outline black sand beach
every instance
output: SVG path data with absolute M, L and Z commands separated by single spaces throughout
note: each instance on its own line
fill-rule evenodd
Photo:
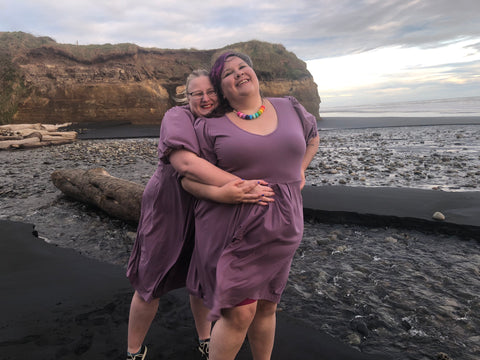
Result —
M 480 350 L 475 344 L 480 329 L 478 296 L 480 205 L 479 191 L 447 192 L 421 189 L 325 185 L 314 184 L 304 190 L 306 222 L 305 239 L 294 261 L 291 278 L 278 314 L 277 336 L 273 359 L 436 359 L 444 353 L 444 359 L 475 359 Z M 146 181 L 155 165 L 155 148 L 148 154 L 144 148 L 151 147 L 151 143 L 131 143 L 120 145 L 120 159 L 112 159 L 112 151 L 102 143 L 88 143 L 85 147 L 77 146 L 12 152 L 6 159 L 0 193 L 3 203 L 0 207 L 1 287 L 0 299 L 4 310 L 0 322 L 0 359 L 107 359 L 124 357 L 128 312 L 132 291 L 125 276 L 124 260 L 131 245 L 131 236 L 122 238 L 125 233 L 132 234 L 134 226 L 112 220 L 97 211 L 64 198 L 50 183 L 48 178 L 53 168 L 65 166 L 104 166 L 115 176 L 129 175 L 140 182 Z M 199 359 L 195 346 L 195 333 L 185 291 L 179 290 L 162 297 L 159 312 L 146 341 L 152 359 Z M 97 128 L 85 131 L 81 138 L 117 138 L 129 133 L 131 138 L 136 132 L 122 124 L 120 132 Z M 159 129 L 142 129 L 138 137 L 156 137 Z M 434 210 L 446 214 L 445 222 L 431 219 Z M 251 359 L 247 344 L 237 359 Z M 123 145 L 136 149 L 133 157 L 125 156 L 131 152 L 121 149 Z M 378 265 L 385 266 L 385 274 L 375 274 Z M 32 235 L 33 223 L 41 238 Z M 372 250 L 372 255 L 354 250 L 357 245 L 362 252 Z M 92 243 L 83 243 L 84 238 L 92 238 Z M 425 294 L 409 293 L 404 288 Z M 44 243 L 43 236 L 53 244 Z M 393 319 L 390 309 L 399 319 Z M 376 308 L 380 303 L 385 309 Z
M 129 302 L 131 298 L 131 290 L 123 268 L 87 258 L 71 250 L 49 245 L 31 234 L 35 228 L 30 224 L 0 220 L 1 242 L 1 286 L 0 301 L 4 310 L 0 322 L 0 353 L 2 359 L 119 359 L 124 357 Z M 149 359 L 200 359 L 195 349 L 195 333 L 185 290 L 177 290 L 162 298 L 159 312 L 146 341 L 150 348 Z M 273 359 L 302 359 L 320 360 L 325 359 L 365 360 L 385 359 L 385 357 L 362 354 L 328 335 L 312 328 L 298 319 L 279 313 L 276 345 Z M 248 349 L 246 345 L 237 359 L 250 359 Z

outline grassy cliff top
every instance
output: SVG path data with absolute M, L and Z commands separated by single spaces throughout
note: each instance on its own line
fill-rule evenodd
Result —
M 160 55 L 178 56 L 184 62 L 188 62 L 190 57 L 194 61 L 200 57 L 204 61 L 211 64 L 211 59 L 228 49 L 244 52 L 251 57 L 256 71 L 263 80 L 281 79 L 296 80 L 311 76 L 306 68 L 306 64 L 293 53 L 286 50 L 282 44 L 275 44 L 254 40 L 232 44 L 220 49 L 201 50 L 191 49 L 171 49 L 145 48 L 129 43 L 92 45 L 61 44 L 49 37 L 37 37 L 24 32 L 0 32 L 0 52 L 12 59 L 23 56 L 36 49 L 47 49 L 58 55 L 62 55 L 80 63 L 93 63 L 122 55 L 128 56 L 140 53 L 150 53 Z

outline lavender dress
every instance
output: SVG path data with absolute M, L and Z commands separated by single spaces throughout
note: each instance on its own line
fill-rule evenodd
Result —
M 276 130 L 265 136 L 250 133 L 239 128 L 227 118 L 198 119 L 195 126 L 202 154 L 210 162 L 225 170 L 245 179 L 265 179 L 275 191 L 275 201 L 267 206 L 251 204 L 227 205 L 199 199 L 195 209 L 195 245 L 187 280 L 187 287 L 191 293 L 203 299 L 206 306 L 211 309 L 210 319 L 215 320 L 220 317 L 221 309 L 233 307 L 246 299 L 267 300 L 278 303 L 287 281 L 292 259 L 303 235 L 303 206 L 300 188 L 301 176 L 301 164 L 305 154 L 307 142 L 317 135 L 316 119 L 310 114 L 292 97 L 269 99 L 277 112 L 278 124 Z
M 184 287 L 194 243 L 194 227 L 193 210 L 194 198 L 182 188 L 177 174 L 174 168 L 169 164 L 168 157 L 172 150 L 183 148 L 198 154 L 199 148 L 193 125 L 194 118 L 188 107 L 176 107 L 169 110 L 165 115 L 162 121 L 158 150 L 160 160 L 157 169 L 147 184 L 142 197 L 141 215 L 137 231 L 137 235 L 128 264 L 127 275 L 133 287 L 145 301 L 150 301 L 173 289 Z

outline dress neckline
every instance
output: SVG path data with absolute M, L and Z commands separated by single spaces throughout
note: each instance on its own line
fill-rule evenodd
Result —
M 265 137 L 271 136 L 273 134 L 278 130 L 280 122 L 280 118 L 279 118 L 277 110 L 275 106 L 270 100 L 269 98 L 265 98 L 265 100 L 269 102 L 272 106 L 273 110 L 275 111 L 277 122 L 275 129 L 270 132 L 271 133 L 263 134 L 259 134 L 252 132 L 251 132 L 240 127 L 236 124 L 225 114 L 224 116 L 228 121 L 228 122 L 236 128 L 243 132 L 247 133 L 247 134 L 256 136 Z

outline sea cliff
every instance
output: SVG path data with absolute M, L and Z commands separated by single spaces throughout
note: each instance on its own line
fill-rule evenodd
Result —
M 194 69 L 211 67 L 212 58 L 227 49 L 233 49 L 250 54 L 259 78 L 263 96 L 278 96 L 293 95 L 313 114 L 318 116 L 320 100 L 316 85 L 304 62 L 281 45 L 255 41 L 232 44 L 220 49 L 205 50 L 187 49 L 176 50 L 139 47 L 134 44 L 76 45 L 59 43 L 48 37 L 38 37 L 22 32 L 0 32 L 0 124 L 15 123 L 114 122 L 128 122 L 136 124 L 159 124 L 166 110 L 176 105 L 175 98 L 189 73 Z

